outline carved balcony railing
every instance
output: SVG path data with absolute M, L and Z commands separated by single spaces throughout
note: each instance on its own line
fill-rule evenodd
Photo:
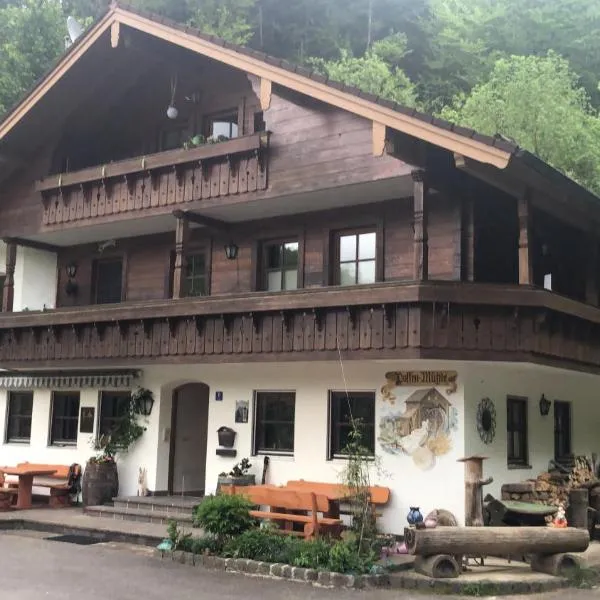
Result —
M 147 209 L 170 206 L 207 198 L 246 193 L 266 189 L 268 170 L 267 153 L 270 135 L 264 132 L 190 149 L 180 149 L 114 162 L 69 173 L 49 176 L 37 182 L 36 189 L 41 193 L 44 206 L 43 225 L 47 226 L 83 223 L 99 217 L 140 214 Z
M 0 314 L 0 368 L 91 366 L 92 361 L 107 364 L 142 364 L 146 361 L 180 362 L 207 361 L 230 362 L 265 360 L 310 360 L 337 359 L 339 349 L 345 358 L 373 359 L 383 358 L 527 361 L 593 371 L 600 370 L 600 310 L 545 291 L 515 286 L 449 283 L 384 284 L 346 289 L 303 290 L 278 294 L 264 293 L 62 309 L 40 313 Z

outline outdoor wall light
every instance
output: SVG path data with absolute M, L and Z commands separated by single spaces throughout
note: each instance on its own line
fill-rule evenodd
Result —
M 134 407 L 136 412 L 141 415 L 147 417 L 151 415 L 152 409 L 154 404 L 154 400 L 153 393 L 149 390 L 144 388 L 140 388 L 132 394 L 132 398 L 134 403 Z
M 551 401 L 550 401 L 546 398 L 544 394 L 542 394 L 542 395 L 539 402 L 540 413 L 542 416 L 546 416 L 549 414 L 551 405 Z
M 70 262 L 66 267 L 66 273 L 68 278 L 71 279 L 75 278 L 77 273 L 78 266 L 76 262 Z
M 224 246 L 226 256 L 228 260 L 233 260 L 237 258 L 239 249 L 237 245 L 235 243 L 231 242 Z

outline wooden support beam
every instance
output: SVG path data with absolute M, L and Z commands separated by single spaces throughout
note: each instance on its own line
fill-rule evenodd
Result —
M 261 110 L 264 111 L 268 110 L 270 108 L 272 93 L 272 81 L 263 77 L 262 77 L 260 81 L 260 102 Z
M 188 211 L 178 210 L 174 210 L 172 214 L 179 220 L 183 220 L 221 231 L 227 231 L 231 229 L 231 223 L 202 215 Z
M 6 250 L 6 272 L 3 289 L 2 308 L 2 312 L 12 312 L 13 308 L 14 290 L 14 274 L 16 261 L 17 245 L 14 243 L 7 243 Z
M 119 21 L 113 21 L 110 28 L 111 42 L 111 48 L 117 48 L 119 44 L 120 34 L 120 25 Z
M 523 195 L 518 198 L 519 241 L 519 285 L 533 285 L 533 280 L 532 240 L 531 231 L 531 219 L 532 215 L 530 190 L 528 188 Z
M 462 221 L 462 227 L 461 280 L 471 282 L 475 280 L 475 233 L 474 210 L 474 199 L 471 186 L 469 186 L 467 196 L 463 198 L 461 207 L 462 211 L 461 217 Z
M 382 156 L 386 149 L 386 125 L 376 121 L 372 121 L 372 136 L 373 152 L 373 156 Z
M 588 241 L 588 254 L 586 280 L 586 302 L 594 306 L 598 306 L 599 302 L 598 268 L 599 248 L 599 242 L 596 236 L 590 233 Z
M 173 275 L 173 298 L 180 298 L 184 297 L 183 282 L 184 284 L 184 272 L 185 254 L 188 238 L 189 240 L 189 220 L 182 218 L 177 218 L 175 249 L 175 261 Z
M 413 279 L 417 281 L 423 281 L 428 279 L 428 244 L 427 221 L 427 197 L 428 193 L 425 172 L 422 170 L 414 170 L 412 173 L 413 182 L 414 210 L 414 256 Z
M 60 248 L 59 246 L 54 245 L 42 242 L 20 238 L 10 237 L 6 237 L 2 240 L 7 244 L 13 244 L 17 246 L 25 247 L 55 253 L 59 252 Z

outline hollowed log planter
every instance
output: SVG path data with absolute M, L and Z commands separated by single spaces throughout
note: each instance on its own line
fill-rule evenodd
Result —
M 82 494 L 84 506 L 96 506 L 111 502 L 118 495 L 119 487 L 117 465 L 113 462 L 100 463 L 88 462 L 85 469 L 82 480 Z

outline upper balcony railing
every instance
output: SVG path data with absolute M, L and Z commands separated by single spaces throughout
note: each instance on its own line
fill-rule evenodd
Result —
M 506 286 L 452 282 L 390 283 L 350 288 L 331 288 L 278 293 L 231 294 L 215 297 L 139 302 L 56 310 L 44 312 L 0 315 L 0 367 L 7 368 L 86 365 L 90 360 L 108 363 L 155 360 L 174 361 L 309 360 L 337 359 L 339 350 L 348 358 L 376 359 L 385 358 L 508 361 L 525 361 L 593 371 L 600 370 L 600 309 L 567 299 L 547 291 L 523 286 Z
M 178 149 L 110 163 L 73 172 L 49 176 L 37 182 L 36 189 L 41 193 L 44 206 L 43 225 L 47 226 L 82 223 L 100 217 L 140 214 L 147 209 L 170 206 L 207 198 L 246 193 L 266 189 L 268 169 L 267 152 L 270 134 L 262 132 L 213 144 L 207 144 L 191 149 Z

